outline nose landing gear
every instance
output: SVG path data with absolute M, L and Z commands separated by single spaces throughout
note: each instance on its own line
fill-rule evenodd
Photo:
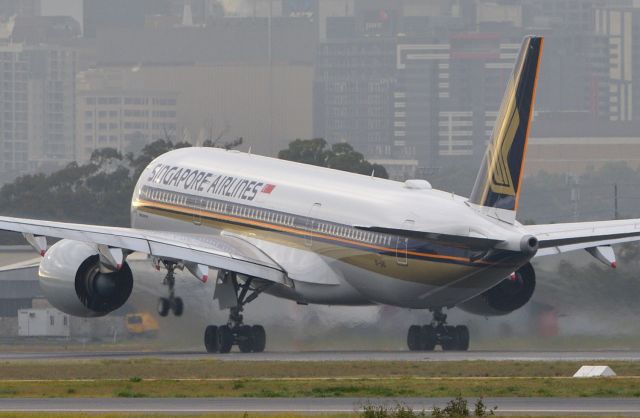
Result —
M 469 347 L 469 332 L 468 327 L 460 325 L 458 326 L 451 326 L 446 324 L 447 315 L 443 313 L 441 308 L 432 310 L 433 318 L 431 323 L 427 325 L 413 325 L 409 327 L 407 338 L 407 344 L 410 351 L 433 351 L 436 345 L 440 345 L 443 351 L 467 351 Z
M 175 273 L 176 263 L 168 261 L 162 261 L 167 271 L 167 273 L 162 283 L 167 286 L 169 293 L 168 297 L 163 297 L 159 298 L 157 308 L 158 314 L 163 317 L 166 317 L 171 310 L 175 316 L 181 316 L 184 309 L 184 305 L 181 298 L 175 296 Z

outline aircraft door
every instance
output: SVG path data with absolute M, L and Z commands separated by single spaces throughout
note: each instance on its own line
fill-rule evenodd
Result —
M 407 256 L 408 248 L 408 238 L 406 237 L 398 236 L 396 243 L 396 261 L 398 265 L 408 266 L 408 254 Z M 413 229 L 415 222 L 414 220 L 405 220 L 403 223 L 402 229 L 409 230 Z
M 313 246 L 313 233 L 317 227 L 317 222 L 314 218 L 318 213 L 321 207 L 321 203 L 314 203 L 309 211 L 307 220 L 306 224 L 305 245 L 309 247 Z

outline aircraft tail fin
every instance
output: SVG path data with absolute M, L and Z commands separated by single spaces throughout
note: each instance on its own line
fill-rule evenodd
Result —
M 513 211 L 513 220 L 517 209 L 528 138 L 530 121 L 532 116 L 539 65 L 543 47 L 543 37 L 528 36 L 524 40 L 511 77 L 508 83 L 493 130 L 491 139 L 469 200 L 473 204 L 480 206 Z

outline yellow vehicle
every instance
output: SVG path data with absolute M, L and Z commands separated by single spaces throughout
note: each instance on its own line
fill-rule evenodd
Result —
M 152 337 L 157 334 L 159 327 L 158 321 L 151 314 L 144 312 L 139 313 L 133 313 L 125 315 L 124 320 L 126 329 L 131 336 L 145 336 Z

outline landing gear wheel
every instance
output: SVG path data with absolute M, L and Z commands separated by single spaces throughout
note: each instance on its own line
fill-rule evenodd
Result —
M 243 353 L 247 353 L 252 351 L 253 347 L 253 338 L 251 326 L 243 325 L 238 328 L 238 346 L 239 350 Z
M 219 349 L 218 340 L 218 327 L 211 325 L 206 327 L 204 337 L 204 341 L 206 349 L 208 353 L 217 353 Z
M 254 283 L 254 278 L 225 270 L 219 270 L 216 286 L 221 286 L 235 293 L 236 305 L 229 308 L 229 317 L 227 323 L 213 331 L 213 326 L 207 327 L 205 334 L 205 345 L 208 352 L 228 353 L 234 345 L 238 345 L 239 351 L 243 353 L 256 352 L 263 352 L 266 344 L 266 334 L 264 328 L 259 325 L 249 326 L 244 324 L 243 312 L 246 305 L 255 299 L 270 286 L 270 284 Z M 216 344 L 212 343 L 209 338 L 215 331 L 216 337 Z M 171 286 L 171 282 L 168 278 L 167 283 Z
M 162 317 L 166 317 L 168 315 L 170 308 L 170 304 L 169 299 L 162 297 L 158 299 L 157 310 L 158 314 Z
M 171 310 L 173 311 L 174 315 L 178 317 L 182 315 L 184 307 L 183 300 L 179 297 L 175 297 L 171 302 Z
M 417 325 L 413 325 L 409 327 L 407 338 L 407 344 L 410 351 L 418 351 L 423 349 L 421 327 Z
M 226 353 L 230 352 L 234 342 L 234 337 L 232 332 L 228 325 L 220 326 L 217 331 L 218 349 L 220 353 Z
M 467 326 L 451 326 L 446 324 L 447 315 L 443 313 L 443 308 L 432 308 L 433 318 L 431 323 L 423 326 L 413 325 L 409 327 L 407 338 L 407 343 L 409 350 L 414 351 L 424 350 L 425 351 L 433 351 L 436 345 L 440 345 L 443 351 L 459 350 L 460 351 L 467 351 L 469 347 L 469 330 Z
M 456 349 L 462 351 L 467 351 L 469 347 L 469 343 L 470 339 L 469 330 L 467 326 L 455 326 L 455 332 L 457 336 L 457 345 Z
M 420 338 L 422 343 L 422 349 L 426 351 L 433 351 L 437 342 L 437 335 L 436 331 L 434 327 L 430 325 L 426 325 L 421 328 Z
M 458 338 L 455 326 L 443 326 L 444 333 L 441 343 L 443 351 L 447 351 L 456 350 L 458 346 Z
M 167 271 L 166 275 L 162 283 L 168 287 L 168 297 L 164 297 L 160 298 L 157 307 L 159 315 L 163 317 L 167 316 L 170 309 L 174 314 L 176 316 L 181 316 L 184 309 L 184 305 L 182 299 L 178 297 L 175 297 L 175 277 L 174 273 L 176 266 L 175 262 L 164 260 L 166 261 L 162 261 Z
M 266 344 L 266 333 L 263 326 L 259 325 L 255 325 L 251 327 L 251 331 L 253 339 L 253 344 L 252 351 L 257 353 L 259 352 L 263 352 L 265 348 Z

